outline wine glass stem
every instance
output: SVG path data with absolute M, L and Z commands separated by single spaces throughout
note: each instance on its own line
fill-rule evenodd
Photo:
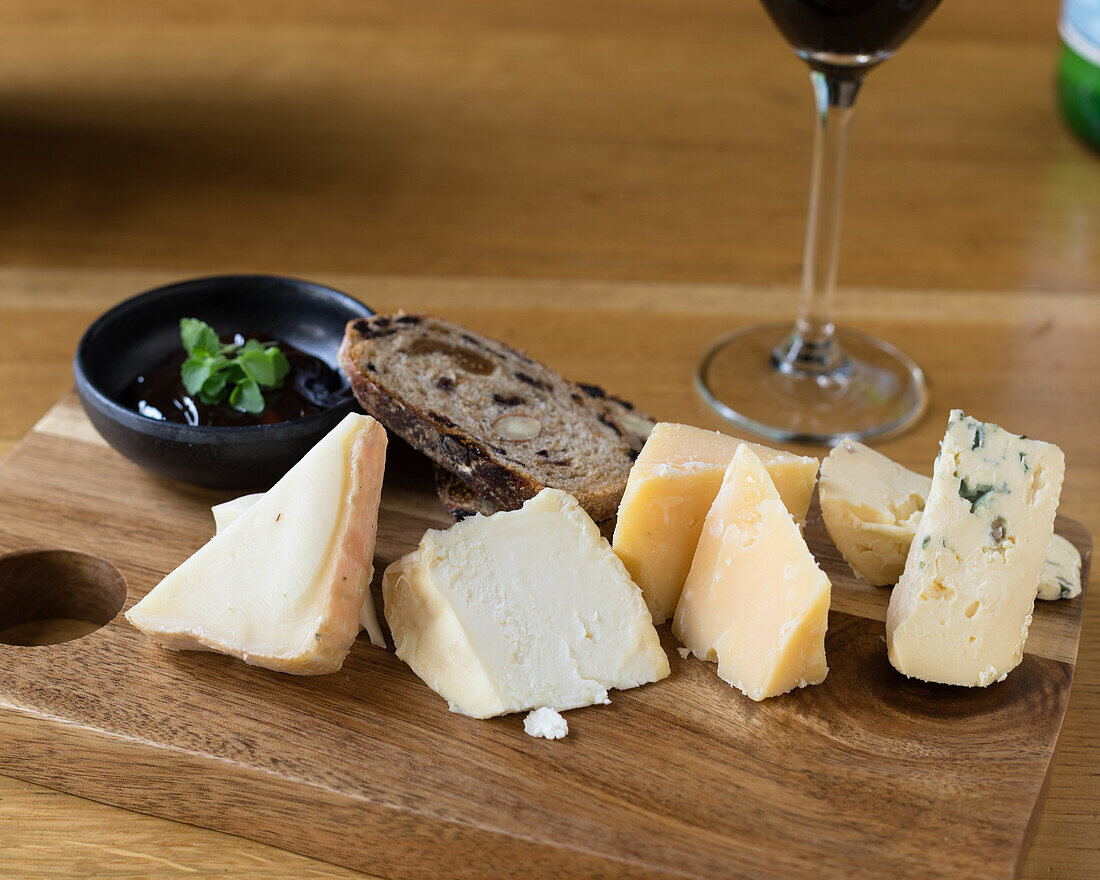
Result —
M 815 99 L 815 133 L 808 221 L 805 243 L 799 312 L 793 332 L 772 354 L 777 368 L 786 373 L 822 375 L 836 374 L 845 369 L 845 358 L 835 338 L 832 316 L 839 247 L 842 194 L 849 129 L 857 93 L 862 82 L 862 77 L 842 77 L 815 70 L 810 73 Z

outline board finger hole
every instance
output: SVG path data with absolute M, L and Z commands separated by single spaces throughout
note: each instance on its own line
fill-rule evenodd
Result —
M 125 578 L 113 564 L 99 557 L 70 550 L 33 550 L 0 556 L 0 643 L 18 646 L 35 646 L 61 643 L 83 637 L 109 623 L 123 608 L 127 592 Z

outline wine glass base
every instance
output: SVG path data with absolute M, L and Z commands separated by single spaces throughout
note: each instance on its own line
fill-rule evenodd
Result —
M 746 431 L 770 440 L 833 444 L 847 438 L 861 440 L 884 437 L 904 430 L 921 417 L 929 395 L 922 370 L 892 344 L 858 331 L 836 329 L 841 355 L 839 366 L 818 370 L 793 369 L 778 362 L 775 353 L 784 347 L 783 339 L 791 335 L 790 324 L 757 325 L 720 338 L 704 355 L 697 368 L 695 379 L 700 394 L 719 414 Z

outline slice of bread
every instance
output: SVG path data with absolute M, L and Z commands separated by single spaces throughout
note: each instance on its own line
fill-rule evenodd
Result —
M 611 395 L 598 385 L 583 383 L 576 383 L 620 430 L 631 451 L 632 458 L 636 458 L 644 445 L 655 423 L 649 416 L 636 409 L 631 403 Z M 491 500 L 480 496 L 457 476 L 439 465 L 434 463 L 433 468 L 437 493 L 444 507 L 455 520 L 460 520 L 476 514 L 490 515 L 505 509 Z
M 610 397 L 595 386 L 579 386 L 517 350 L 452 323 L 426 315 L 402 314 L 350 321 L 339 354 L 339 361 L 362 408 L 466 485 L 476 497 L 513 510 L 547 486 L 567 491 L 598 522 L 614 515 L 636 452 L 631 439 L 646 431 L 646 420 L 640 416 L 628 429 L 609 414 L 607 400 L 632 415 L 632 406 Z

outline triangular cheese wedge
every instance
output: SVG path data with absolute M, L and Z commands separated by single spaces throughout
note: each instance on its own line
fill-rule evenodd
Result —
M 241 514 L 255 504 L 265 493 L 262 492 L 240 496 L 231 500 L 212 506 L 211 511 L 215 521 L 215 533 L 223 531 Z
M 692 566 L 674 615 L 673 632 L 698 658 L 718 662 L 718 675 L 756 701 L 825 680 L 827 672 L 824 645 L 831 591 L 830 581 L 818 566 L 760 459 L 747 445 L 740 446 L 733 457 L 716 498 L 707 515 Z
M 656 625 L 671 618 L 689 572 L 706 515 L 714 500 L 737 448 L 747 444 L 763 463 L 787 509 L 798 522 L 805 519 L 818 471 L 818 460 L 750 443 L 712 431 L 681 424 L 659 423 L 654 427 L 631 470 L 619 508 L 612 546 L 640 588 Z
M 415 551 L 391 564 L 382 577 L 385 612 L 397 653 L 427 685 L 448 700 L 452 711 L 480 718 L 544 707 L 559 711 L 608 701 L 608 688 L 628 689 L 667 677 L 669 666 L 641 594 L 593 521 L 571 495 L 548 487 L 517 510 L 466 519 L 445 531 L 428 530 Z
M 350 414 L 301 459 L 283 478 L 173 572 L 127 613 L 127 620 L 159 643 L 173 649 L 219 651 L 271 669 L 299 674 L 322 674 L 338 670 L 358 631 L 361 606 L 371 605 L 369 592 L 386 446 L 386 431 L 370 416 Z M 373 643 L 384 644 L 372 607 L 370 633 Z
M 215 529 L 216 533 L 223 531 L 236 519 L 263 497 L 265 493 L 246 494 L 211 507 L 211 512 L 215 521 Z M 368 597 L 364 602 L 360 614 L 359 629 L 367 631 L 372 643 L 379 647 L 386 647 L 378 622 L 374 605 L 372 599 Z

